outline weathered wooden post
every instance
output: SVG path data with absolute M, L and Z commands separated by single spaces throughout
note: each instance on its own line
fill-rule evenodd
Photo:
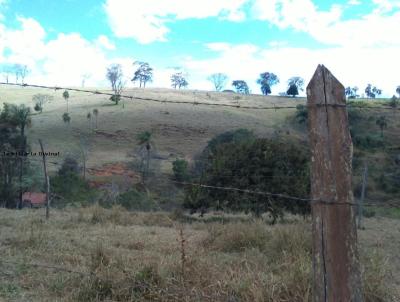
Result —
M 309 132 L 312 158 L 311 165 L 311 196 L 314 201 L 312 205 L 313 261 L 313 302 L 358 302 L 363 301 L 361 282 L 361 276 L 358 258 L 356 224 L 351 183 L 352 173 L 352 141 L 349 131 L 344 89 L 343 85 L 335 78 L 325 66 L 319 65 L 313 77 L 307 87 L 307 92 L 309 119 Z

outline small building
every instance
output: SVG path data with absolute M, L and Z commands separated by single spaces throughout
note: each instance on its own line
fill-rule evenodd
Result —
M 22 198 L 24 207 L 29 207 L 33 208 L 44 207 L 46 204 L 46 193 L 36 192 L 24 192 Z

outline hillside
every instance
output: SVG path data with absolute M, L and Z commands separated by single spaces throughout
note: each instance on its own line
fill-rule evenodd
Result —
M 66 156 L 71 155 L 82 163 L 81 145 L 87 149 L 87 161 L 86 165 L 90 180 L 105 183 L 113 181 L 121 182 L 127 174 L 133 182 L 138 182 L 139 176 L 132 163 L 137 161 L 138 142 L 136 138 L 139 133 L 149 130 L 152 134 L 152 164 L 155 174 L 172 174 L 172 162 L 177 158 L 183 158 L 189 161 L 204 148 L 209 140 L 218 134 L 234 129 L 245 128 L 253 131 L 258 137 L 270 137 L 274 135 L 281 137 L 295 137 L 302 141 L 307 140 L 307 130 L 304 124 L 299 124 L 295 119 L 296 109 L 270 110 L 259 110 L 212 106 L 203 106 L 199 103 L 212 103 L 259 107 L 292 106 L 305 103 L 305 98 L 298 98 L 198 91 L 192 90 L 150 89 L 128 88 L 123 94 L 131 96 L 173 102 L 192 102 L 200 105 L 155 102 L 133 99 L 124 99 L 117 105 L 111 102 L 108 96 L 71 91 L 68 104 L 71 121 L 69 125 L 63 122 L 62 114 L 67 111 L 67 103 L 62 96 L 62 91 L 28 88 L 0 86 L 0 101 L 27 105 L 34 108 L 33 96 L 38 93 L 51 95 L 54 99 L 45 105 L 42 113 L 33 113 L 32 118 L 32 126 L 26 131 L 32 151 L 39 151 L 38 138 L 43 140 L 47 152 L 60 152 L 60 156 L 49 158 L 54 163 L 61 163 Z M 370 163 L 369 198 L 374 201 L 398 199 L 396 194 L 384 191 L 385 186 L 393 186 L 393 180 L 390 175 L 397 175 L 395 162 L 399 154 L 400 139 L 398 133 L 400 126 L 397 111 L 368 109 L 353 109 L 351 120 L 355 122 L 351 126 L 354 144 L 354 185 L 356 190 L 360 186 L 363 164 L 366 159 Z M 382 133 L 375 121 L 381 116 L 386 116 L 387 126 Z M 387 102 L 387 100 L 364 100 L 360 102 L 372 107 Z M 99 111 L 96 130 L 93 111 L 96 107 Z M 52 172 L 58 169 L 59 165 L 52 164 L 49 168 Z M 386 185 L 380 179 L 387 174 L 389 178 Z M 91 121 L 86 117 L 89 112 L 93 113 Z M 103 88 L 103 92 L 111 92 Z
M 266 136 L 270 135 L 279 129 L 279 125 L 284 122 L 287 115 L 291 110 L 248 110 L 222 107 L 180 104 L 167 104 L 135 100 L 122 100 L 118 106 L 108 100 L 108 96 L 71 92 L 69 100 L 69 111 L 71 118 L 70 127 L 62 121 L 62 115 L 67 109 L 66 101 L 62 97 L 62 92 L 48 90 L 25 88 L 6 88 L 0 87 L 0 102 L 22 103 L 34 107 L 32 96 L 39 93 L 53 95 L 54 101 L 44 105 L 43 113 L 32 115 L 32 126 L 28 131 L 28 137 L 33 150 L 39 150 L 37 139 L 42 138 L 48 151 L 60 152 L 61 157 L 53 160 L 59 161 L 68 154 L 79 154 L 79 141 L 81 137 L 87 141 L 89 149 L 87 167 L 92 168 L 99 167 L 105 164 L 124 162 L 133 159 L 128 155 L 138 146 L 135 138 L 141 131 L 151 131 L 158 157 L 165 161 L 165 171 L 171 170 L 167 163 L 178 157 L 183 157 L 189 159 L 197 152 L 201 151 L 208 141 L 217 134 L 230 130 L 240 128 L 247 128 L 253 130 L 258 136 Z M 123 94 L 147 98 L 151 98 L 159 100 L 201 102 L 248 105 L 253 106 L 292 106 L 305 101 L 301 98 L 291 99 L 291 98 L 254 95 L 244 96 L 231 93 L 222 93 L 191 91 L 180 91 L 169 89 L 129 89 Z M 92 111 L 95 107 L 99 110 L 97 131 L 89 128 L 87 113 Z

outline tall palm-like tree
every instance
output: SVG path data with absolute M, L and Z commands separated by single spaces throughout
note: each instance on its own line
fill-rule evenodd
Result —
M 20 129 L 20 137 L 19 150 L 23 155 L 26 151 L 26 144 L 25 129 L 31 125 L 30 108 L 23 104 L 19 106 L 14 105 L 10 105 L 9 110 L 9 121 Z M 22 208 L 22 193 L 23 195 L 22 178 L 23 176 L 24 156 L 22 155 L 20 156 L 19 191 L 19 203 L 18 208 Z
M 88 122 L 89 130 L 91 130 L 91 124 L 92 124 L 91 120 L 92 116 L 90 112 L 88 112 L 87 115 Z
M 148 131 L 145 131 L 138 134 L 137 137 L 138 144 L 142 147 L 142 150 L 146 148 L 146 166 L 147 167 L 143 168 L 142 175 L 143 183 L 148 175 L 150 163 L 150 155 L 152 147 L 152 133 Z
M 95 117 L 95 127 L 97 130 L 97 124 L 99 111 L 96 107 L 94 110 L 93 108 L 93 113 Z
M 70 123 L 71 118 L 70 117 L 68 113 L 64 113 L 62 116 L 63 121 L 69 125 Z
M 68 100 L 70 96 L 69 97 L 69 93 L 66 89 L 63 93 L 63 95 L 62 95 L 65 100 L 66 100 L 67 104 L 67 114 L 69 111 L 68 104 Z
M 388 125 L 387 124 L 387 120 L 385 116 L 381 116 L 376 120 L 376 124 L 380 127 L 381 133 L 382 138 L 383 136 L 383 130 L 386 129 Z

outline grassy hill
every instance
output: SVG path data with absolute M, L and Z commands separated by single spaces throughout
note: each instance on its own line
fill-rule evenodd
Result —
M 0 261 L 0 301 L 134 301 L 311 301 L 311 246 L 310 221 L 288 216 L 276 226 L 266 226 L 265 222 L 240 214 L 212 213 L 203 218 L 185 215 L 180 212 L 129 212 L 120 207 L 105 209 L 97 206 L 87 208 L 52 210 L 50 221 L 43 220 L 43 210 L 25 210 L 20 211 L 0 209 L 0 252 L 4 255 Z M 60 91 L 24 88 L 12 88 L 0 86 L 0 101 L 33 106 L 32 95 L 39 93 L 52 95 L 55 100 L 45 105 L 42 113 L 32 115 L 32 126 L 27 132 L 32 151 L 39 151 L 37 140 L 42 138 L 46 151 L 60 152 L 60 157 L 52 157 L 49 161 L 61 163 L 67 155 L 72 155 L 81 161 L 80 141 L 85 139 L 88 150 L 88 179 L 97 182 L 124 182 L 127 175 L 131 184 L 139 181 L 138 171 L 132 166 L 138 146 L 136 135 L 146 130 L 152 132 L 155 150 L 152 159 L 161 178 L 153 178 L 148 194 L 157 201 L 171 193 L 170 200 L 178 201 L 181 188 L 168 181 L 164 173 L 171 174 L 172 161 L 179 157 L 190 161 L 216 135 L 233 129 L 248 128 L 261 137 L 275 136 L 297 138 L 301 144 L 307 144 L 307 127 L 297 122 L 295 117 L 296 109 L 272 110 L 249 110 L 226 107 L 160 103 L 128 99 L 115 106 L 106 96 L 71 92 L 69 101 L 70 125 L 63 123 L 62 116 L 68 106 Z M 397 201 L 399 195 L 393 189 L 388 177 L 397 171 L 396 157 L 399 153 L 399 112 L 375 109 L 358 109 L 352 128 L 354 144 L 354 189 L 358 195 L 364 159 L 368 160 L 370 169 L 367 196 L 371 202 Z M 358 230 L 366 301 L 396 301 L 399 295 L 398 220 L 376 217 L 365 219 L 365 230 Z M 305 103 L 305 99 L 254 95 L 243 95 L 186 90 L 178 91 L 167 89 L 128 89 L 124 94 L 167 101 L 250 105 L 255 106 L 294 106 Z M 393 217 L 400 217 L 400 209 L 368 208 L 366 214 L 378 213 Z M 86 113 L 99 109 L 97 130 L 90 124 Z M 381 132 L 375 121 L 384 114 L 388 128 Z M 380 104 L 376 101 L 362 100 L 371 106 Z M 53 174 L 60 166 L 50 164 L 50 169 Z M 37 169 L 41 170 L 39 156 L 36 161 Z
M 33 150 L 40 151 L 37 141 L 39 137 L 45 142 L 45 149 L 54 152 L 60 152 L 60 158 L 54 158 L 53 161 L 60 161 L 68 154 L 80 155 L 79 146 L 80 138 L 84 138 L 88 146 L 88 168 L 97 168 L 103 165 L 113 163 L 126 162 L 133 159 L 129 155 L 137 146 L 136 135 L 144 131 L 151 131 L 157 155 L 162 161 L 161 165 L 166 172 L 171 170 L 170 162 L 178 157 L 191 159 L 195 153 L 201 151 L 209 140 L 217 134 L 230 130 L 240 128 L 247 128 L 253 130 L 258 136 L 269 136 L 279 129 L 279 125 L 284 122 L 288 112 L 287 110 L 243 110 L 234 108 L 180 104 L 167 104 L 135 100 L 122 100 L 118 106 L 110 101 L 108 96 L 71 92 L 69 100 L 69 111 L 71 118 L 70 127 L 62 121 L 62 115 L 67 109 L 66 101 L 62 97 L 62 91 L 57 91 L 26 88 L 8 88 L 0 87 L 0 102 L 23 103 L 33 108 L 32 95 L 39 93 L 53 95 L 54 101 L 44 105 L 43 113 L 32 115 L 32 126 L 27 133 Z M 191 91 L 179 91 L 168 89 L 129 89 L 123 94 L 160 100 L 249 105 L 253 106 L 294 105 L 306 101 L 300 98 L 295 99 L 280 97 L 268 97 L 257 95 L 244 96 L 231 93 L 222 93 Z M 95 107 L 99 110 L 97 130 L 90 129 L 87 113 L 92 112 Z
M 39 151 L 38 138 L 43 140 L 46 151 L 60 152 L 60 156 L 50 160 L 59 163 L 69 154 L 82 161 L 80 143 L 83 139 L 88 150 L 87 163 L 89 179 L 108 182 L 119 177 L 125 173 L 135 173 L 130 163 L 135 159 L 138 146 L 136 136 L 143 131 L 151 131 L 154 145 L 153 163 L 159 173 L 172 173 L 172 162 L 177 158 L 184 158 L 189 161 L 206 146 L 207 142 L 216 135 L 233 129 L 246 128 L 253 131 L 259 137 L 269 137 L 274 135 L 296 137 L 302 141 L 307 140 L 307 128 L 297 123 L 294 118 L 297 109 L 271 110 L 256 110 L 225 107 L 161 103 L 147 101 L 123 99 L 117 106 L 111 102 L 108 96 L 77 92 L 70 92 L 69 111 L 71 118 L 70 125 L 63 123 L 62 115 L 67 109 L 67 103 L 62 97 L 62 91 L 0 86 L 0 102 L 23 103 L 33 108 L 32 96 L 39 93 L 52 95 L 55 99 L 44 106 L 43 112 L 32 114 L 32 126 L 27 132 L 32 151 Z M 361 181 L 362 163 L 366 159 L 370 162 L 369 197 L 374 201 L 398 199 L 396 194 L 384 191 L 385 184 L 380 180 L 382 175 L 393 173 L 394 161 L 400 153 L 400 139 L 398 135 L 400 127 L 399 112 L 376 109 L 360 109 L 356 112 L 358 117 L 352 126 L 353 138 L 355 142 L 354 186 L 357 187 Z M 254 95 L 245 95 L 189 90 L 129 88 L 123 94 L 144 98 L 177 102 L 212 103 L 248 106 L 295 106 L 306 102 L 305 98 L 300 98 Z M 382 138 L 380 129 L 376 124 L 376 119 L 383 115 L 387 120 L 387 127 Z M 93 113 L 91 124 L 86 114 L 96 108 L 99 112 L 96 130 Z M 358 100 L 373 107 L 388 100 Z M 51 172 L 59 168 L 55 165 L 50 165 Z M 103 88 L 103 92 L 111 92 Z

